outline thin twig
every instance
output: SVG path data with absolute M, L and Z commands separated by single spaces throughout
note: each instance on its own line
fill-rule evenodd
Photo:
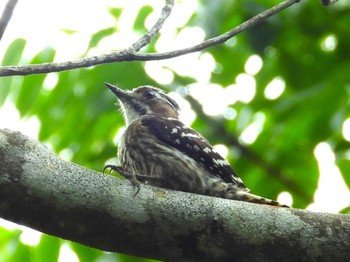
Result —
M 174 5 L 174 0 L 166 0 L 166 4 L 163 8 L 161 14 L 161 15 L 157 21 L 151 29 L 138 40 L 133 44 L 131 46 L 131 50 L 135 52 L 139 51 L 140 49 L 150 43 L 151 41 L 159 32 L 164 23 L 171 13 L 172 9 Z
M 8 1 L 3 11 L 2 15 L 0 19 L 0 40 L 1 40 L 9 22 L 10 21 L 14 10 L 17 4 L 18 0 L 8 0 Z
M 244 22 L 231 30 L 224 33 L 216 37 L 211 38 L 191 47 L 186 48 L 167 52 L 153 54 L 152 55 L 151 59 L 141 59 L 152 54 L 150 54 L 137 54 L 137 60 L 158 60 L 171 58 L 182 55 L 195 52 L 204 50 L 205 49 L 225 42 L 236 35 L 264 21 L 268 18 L 278 13 L 292 5 L 300 1 L 301 0 L 288 0 L 281 3 L 263 12 Z
M 63 71 L 79 68 L 92 66 L 109 63 L 127 61 L 139 61 L 162 60 L 179 56 L 190 53 L 201 51 L 207 48 L 223 43 L 237 34 L 262 22 L 271 16 L 300 1 L 298 0 L 287 0 L 255 16 L 247 21 L 227 32 L 223 34 L 205 41 L 197 45 L 190 47 L 162 53 L 138 53 L 133 50 L 133 48 L 137 49 L 142 47 L 143 44 L 149 40 L 145 39 L 150 36 L 154 37 L 158 29 L 155 26 L 151 29 L 154 34 L 144 35 L 141 39 L 134 43 L 134 47 L 119 51 L 114 51 L 106 54 L 64 62 L 56 63 L 45 63 L 32 65 L 18 66 L 6 66 L 0 67 L 0 76 L 23 75 L 38 74 Z M 163 22 L 160 18 L 157 22 L 158 26 L 162 26 Z M 162 13 L 163 15 L 165 8 L 171 8 L 168 1 Z

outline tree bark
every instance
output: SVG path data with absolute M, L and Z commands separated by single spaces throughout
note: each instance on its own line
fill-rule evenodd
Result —
M 139 193 L 134 197 L 135 190 L 129 182 L 107 175 L 61 160 L 42 144 L 19 133 L 4 129 L 0 131 L 0 217 L 36 229 L 45 233 L 104 250 L 169 261 L 344 261 L 348 260 L 350 252 L 350 216 L 337 214 L 317 213 L 297 209 L 279 208 L 174 191 L 143 185 Z

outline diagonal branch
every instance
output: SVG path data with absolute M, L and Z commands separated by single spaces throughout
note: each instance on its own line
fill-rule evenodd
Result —
M 0 217 L 38 230 L 56 236 L 107 251 L 118 252 L 167 261 L 347 261 L 350 248 L 350 216 L 337 214 L 316 213 L 295 209 L 277 208 L 169 190 L 143 185 L 138 195 L 134 197 L 134 192 L 130 182 L 99 173 L 60 159 L 40 143 L 15 132 L 0 129 Z
M 166 4 L 163 8 L 161 14 L 161 15 L 157 21 L 151 29 L 138 40 L 133 44 L 131 45 L 130 49 L 135 52 L 139 51 L 140 49 L 150 43 L 153 38 L 158 34 L 161 28 L 171 13 L 174 4 L 174 0 L 166 0 Z
M 271 16 L 276 14 L 279 12 L 300 1 L 301 0 L 287 0 L 255 16 L 247 21 L 227 32 L 223 34 L 205 41 L 197 45 L 186 48 L 160 53 L 139 53 L 135 52 L 143 46 L 151 41 L 159 30 L 170 13 L 172 5 L 172 1 L 169 0 L 163 9 L 161 18 L 160 18 L 152 29 L 132 45 L 131 47 L 124 50 L 114 51 L 103 55 L 84 58 L 64 62 L 50 63 L 45 63 L 32 65 L 18 66 L 6 66 L 0 67 L 0 76 L 24 75 L 48 73 L 53 72 L 57 72 L 109 63 L 129 61 L 140 61 L 163 60 L 195 52 L 202 51 L 210 47 L 223 43 L 229 39 L 243 31 L 248 29 L 264 21 Z
M 18 0 L 8 0 L 8 1 L 4 9 L 1 17 L 0 18 L 0 40 L 1 40 L 9 22 L 11 20 L 13 12 L 17 4 Z

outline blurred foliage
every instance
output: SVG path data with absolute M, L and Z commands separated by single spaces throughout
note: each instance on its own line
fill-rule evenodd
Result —
M 304 208 L 311 203 L 318 181 L 318 167 L 313 152 L 318 143 L 325 141 L 331 145 L 336 155 L 336 162 L 348 186 L 350 182 L 349 142 L 344 139 L 341 132 L 344 120 L 350 117 L 350 57 L 349 4 L 339 3 L 326 8 L 317 1 L 302 1 L 254 28 L 240 34 L 228 43 L 205 50 L 216 60 L 216 69 L 212 73 L 210 81 L 225 87 L 234 83 L 237 75 L 244 73 L 245 62 L 254 53 L 263 59 L 263 67 L 255 77 L 257 83 L 255 98 L 249 103 L 239 102 L 232 106 L 238 115 L 232 121 L 221 116 L 216 119 L 207 116 L 197 117 L 192 126 L 203 134 L 214 144 L 227 144 L 230 153 L 228 158 L 245 182 L 254 193 L 275 199 L 281 191 L 288 191 L 293 195 L 294 207 Z M 41 124 L 39 140 L 49 143 L 56 153 L 69 151 L 72 162 L 100 171 L 108 159 L 115 157 L 116 147 L 113 140 L 119 129 L 124 126 L 122 118 L 113 105 L 116 99 L 104 86 L 105 81 L 129 89 L 145 83 L 160 86 L 146 74 L 143 62 L 129 62 L 112 64 L 46 75 L 0 78 L 0 106 L 8 96 L 12 97 L 22 117 L 37 116 Z M 209 38 L 228 30 L 279 1 L 264 0 L 208 1 L 201 0 L 195 13 L 184 27 L 197 26 L 203 29 Z M 30 248 L 19 241 L 20 231 L 10 231 L 0 228 L 0 261 L 57 261 L 61 244 L 67 242 L 44 234 L 38 246 Z M 72 243 L 68 243 L 81 261 L 146 261 L 123 255 L 107 253 Z M 253 121 L 257 113 L 263 113 L 265 117 L 264 129 L 252 145 L 238 145 L 237 139 L 245 128 Z M 3 65 L 18 64 L 26 44 L 25 40 L 17 39 L 8 48 L 2 62 Z M 265 87 L 277 76 L 285 81 L 286 89 L 277 100 L 267 100 L 264 94 Z M 132 28 L 139 33 L 145 32 L 144 20 L 153 12 L 153 7 L 147 5 L 141 8 Z M 118 30 L 111 26 L 93 34 L 87 48 L 93 49 L 104 39 Z M 174 83 L 162 88 L 169 90 L 180 90 L 196 80 L 189 77 L 183 77 L 174 72 Z M 51 62 L 54 58 L 55 50 L 47 48 L 35 56 L 29 63 Z M 322 46 L 329 35 L 336 40 L 335 50 L 327 50 Z M 120 8 L 110 8 L 109 11 L 117 20 L 124 10 Z M 48 77 L 58 79 L 51 88 L 43 88 Z M 154 51 L 154 42 L 147 49 Z M 349 212 L 347 207 L 343 212 Z

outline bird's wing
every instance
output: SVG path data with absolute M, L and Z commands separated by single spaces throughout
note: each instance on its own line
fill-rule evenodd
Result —
M 142 116 L 142 125 L 147 127 L 156 138 L 167 145 L 180 151 L 200 163 L 211 173 L 219 177 L 226 182 L 237 184 L 240 188 L 245 188 L 245 187 L 242 181 L 234 171 L 227 161 L 218 153 L 214 149 L 206 139 L 192 128 L 185 126 L 179 119 L 161 117 L 153 115 Z

